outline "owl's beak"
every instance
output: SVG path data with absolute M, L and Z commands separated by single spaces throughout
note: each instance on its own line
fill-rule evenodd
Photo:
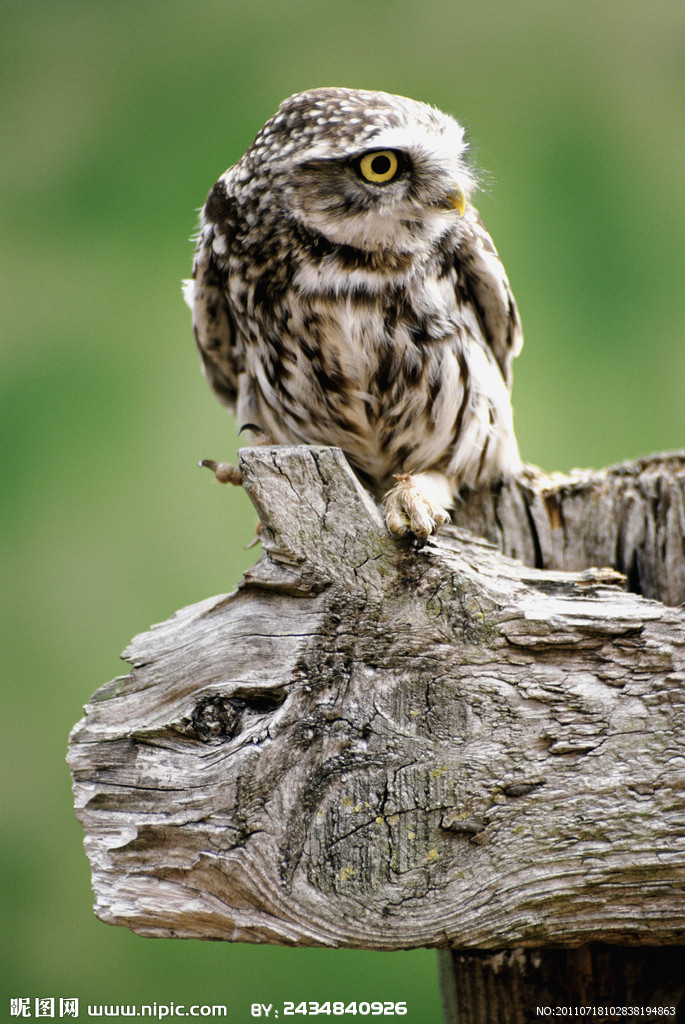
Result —
M 446 209 L 457 210 L 461 216 L 464 214 L 466 203 L 466 198 L 463 192 L 459 189 L 455 189 L 446 195 L 443 204 Z

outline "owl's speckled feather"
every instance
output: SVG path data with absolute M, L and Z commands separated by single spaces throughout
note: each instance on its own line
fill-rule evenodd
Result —
M 203 210 L 192 281 L 187 291 L 198 346 L 210 385 L 243 424 L 255 424 L 276 442 L 340 445 L 362 481 L 380 498 L 404 475 L 385 500 L 392 531 L 424 537 L 445 520 L 443 510 L 459 487 L 484 485 L 516 473 L 520 467 L 510 405 L 511 364 L 521 345 L 520 322 L 508 281 L 494 247 L 470 199 L 476 184 L 465 159 L 464 131 L 452 118 L 425 104 L 385 93 L 331 88 L 313 90 L 290 97 L 260 131 L 246 153 L 211 189 Z

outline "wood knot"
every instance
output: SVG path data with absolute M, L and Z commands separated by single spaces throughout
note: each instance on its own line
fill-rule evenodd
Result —
M 526 796 L 545 784 L 541 781 L 527 783 L 523 782 L 511 784 L 504 786 L 502 791 L 506 797 L 515 798 Z
M 283 704 L 286 696 L 285 691 L 274 691 L 235 695 L 228 697 L 218 694 L 205 695 L 198 700 L 191 717 L 190 724 L 191 731 L 204 742 L 230 739 L 238 735 L 243 729 L 247 718 L 251 721 L 258 717 L 262 717 L 274 711 Z
M 471 815 L 464 817 L 462 812 L 455 810 L 445 815 L 442 819 L 441 826 L 444 830 L 471 837 L 475 836 L 482 832 L 486 826 L 486 821 L 484 815 Z

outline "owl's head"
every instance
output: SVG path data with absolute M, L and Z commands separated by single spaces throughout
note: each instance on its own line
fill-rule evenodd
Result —
M 278 217 L 292 218 L 331 241 L 369 251 L 385 249 L 410 253 L 419 251 L 457 226 L 476 184 L 464 158 L 467 149 L 462 128 L 455 120 L 428 105 L 388 93 L 323 87 L 289 97 L 258 134 L 243 158 L 230 170 L 234 195 L 248 197 L 269 220 Z

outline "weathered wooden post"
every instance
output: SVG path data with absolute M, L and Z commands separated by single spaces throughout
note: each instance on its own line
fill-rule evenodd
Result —
M 424 946 L 440 948 L 446 1022 L 490 1024 L 538 1019 L 536 1006 L 675 1006 L 685 987 L 685 611 L 675 605 L 685 600 L 685 456 L 675 454 L 593 475 L 546 478 L 532 469 L 513 486 L 463 500 L 456 518 L 533 565 L 525 566 L 458 526 L 417 551 L 394 540 L 337 448 L 247 448 L 240 453 L 244 485 L 261 518 L 263 555 L 234 592 L 184 609 L 132 642 L 125 654 L 134 671 L 98 689 L 72 734 L 69 753 L 78 816 L 85 829 L 98 917 L 141 934 L 392 950 Z M 623 589 L 624 577 L 606 566 L 618 565 L 652 600 Z

